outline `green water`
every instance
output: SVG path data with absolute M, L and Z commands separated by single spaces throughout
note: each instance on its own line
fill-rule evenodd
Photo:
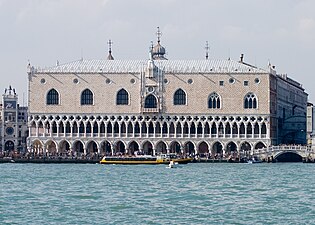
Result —
M 315 224 L 315 164 L 289 163 L 277 164 L 191 164 L 180 166 L 174 169 L 169 169 L 164 165 L 140 165 L 132 166 L 88 164 L 0 164 L 0 224 Z

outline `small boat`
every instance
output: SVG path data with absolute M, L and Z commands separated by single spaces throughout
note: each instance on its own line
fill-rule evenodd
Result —
M 190 158 L 179 158 L 171 157 L 168 155 L 153 156 L 149 155 L 141 155 L 137 156 L 129 156 L 131 157 L 125 156 L 105 156 L 101 159 L 100 164 L 123 164 L 127 165 L 144 164 L 169 164 L 172 160 L 173 162 L 174 163 L 178 163 L 185 164 L 190 162 L 193 160 Z
M 178 163 L 173 161 L 172 159 L 169 163 L 167 168 L 176 168 L 176 166 Z
M 251 159 L 247 160 L 247 163 L 250 164 L 258 163 L 262 163 L 263 162 L 259 159 L 255 157 L 254 157 Z
M 130 156 L 132 157 L 124 156 L 104 156 L 100 162 L 100 164 L 124 164 L 128 165 L 135 164 L 162 164 L 163 162 L 163 161 L 154 156 L 147 156 L 143 155 L 145 156 Z

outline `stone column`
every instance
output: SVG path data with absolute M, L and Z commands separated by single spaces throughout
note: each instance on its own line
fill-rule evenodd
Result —
M 71 122 L 70 127 L 70 137 L 73 137 L 73 124 Z
M 57 130 L 57 135 L 55 136 L 59 137 L 59 123 L 56 122 Z
M 38 122 L 36 122 L 35 125 L 35 130 L 36 128 L 35 133 L 36 137 L 38 137 L 39 133 L 39 129 Z

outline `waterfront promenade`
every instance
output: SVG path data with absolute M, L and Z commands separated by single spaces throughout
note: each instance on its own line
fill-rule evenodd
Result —
M 264 162 L 315 162 L 315 151 L 310 146 L 294 145 L 281 145 L 279 146 L 273 146 L 255 150 L 251 152 L 235 152 L 225 155 L 217 154 L 213 155 L 209 154 L 183 155 L 179 154 L 178 157 L 188 157 L 193 158 L 192 163 L 244 163 L 254 158 Z M 0 152 L 0 163 L 76 163 L 80 164 L 89 163 L 98 163 L 106 155 L 97 153 L 87 154 L 74 154 L 70 153 L 64 154 L 37 154 L 33 152 L 22 153 L 14 152 Z M 134 157 L 137 155 L 120 154 L 116 154 L 113 156 L 122 157 Z M 111 154 L 106 156 L 112 156 Z

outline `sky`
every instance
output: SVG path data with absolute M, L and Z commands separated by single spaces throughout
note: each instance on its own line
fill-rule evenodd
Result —
M 166 49 L 168 59 L 205 59 L 205 42 L 208 41 L 210 49 L 209 54 L 209 59 L 226 59 L 239 60 L 240 54 L 244 53 L 244 61 L 265 69 L 269 62 L 276 67 L 277 73 L 287 75 L 302 84 L 309 96 L 309 101 L 315 103 L 315 75 L 313 66 L 315 66 L 315 0 L 179 0 L 0 0 L 0 64 L 1 68 L 0 77 L 0 90 L 4 94 L 4 89 L 10 85 L 16 89 L 21 106 L 27 104 L 27 65 L 29 61 L 33 66 L 48 67 L 56 65 L 57 60 L 61 64 L 81 59 L 105 59 L 108 54 L 108 39 L 113 41 L 112 52 L 115 59 L 147 59 L 151 41 L 156 42 L 156 34 L 158 25 L 162 33 L 161 43 Z

